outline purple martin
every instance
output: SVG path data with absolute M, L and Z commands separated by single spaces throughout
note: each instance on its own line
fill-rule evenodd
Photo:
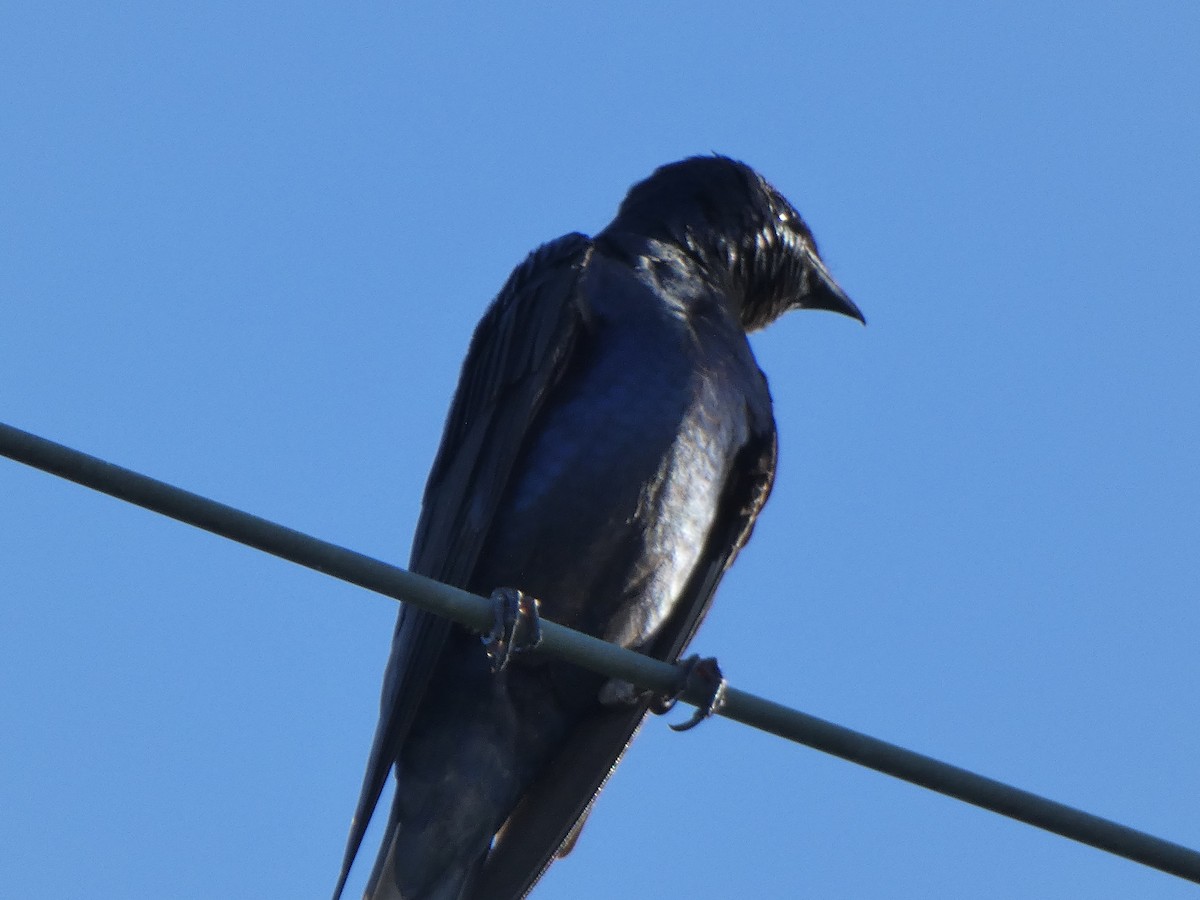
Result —
M 481 595 L 506 587 L 538 599 L 546 618 L 662 660 L 676 661 L 696 633 L 722 576 L 746 541 L 772 486 L 776 460 L 776 436 L 770 393 L 745 336 L 793 309 L 825 309 L 863 320 L 863 315 L 830 275 L 803 220 L 786 199 L 749 166 L 713 155 L 668 164 L 629 190 L 613 221 L 594 237 L 572 233 L 536 249 L 511 275 L 475 331 L 426 488 L 410 561 L 411 570 Z M 527 652 L 496 673 L 478 635 L 429 613 L 402 605 L 383 685 L 381 713 L 335 896 L 339 896 L 389 772 L 396 773 L 395 799 L 365 896 L 374 900 L 511 900 L 525 896 L 554 859 L 571 849 L 592 804 L 626 749 L 653 701 L 576 667 Z

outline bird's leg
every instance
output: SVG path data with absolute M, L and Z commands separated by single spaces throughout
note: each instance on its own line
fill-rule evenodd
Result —
M 493 624 L 491 630 L 481 638 L 491 663 L 493 672 L 498 673 L 504 669 L 515 654 L 536 648 L 543 641 L 538 600 L 514 588 L 496 588 L 490 595 L 493 611 Z
M 651 707 L 651 711 L 660 715 L 672 709 L 683 694 L 694 687 L 705 692 L 705 701 L 696 708 L 691 718 L 685 722 L 668 726 L 673 730 L 679 732 L 690 730 L 717 712 L 724 706 L 727 688 L 727 683 L 715 657 L 702 658 L 697 655 L 693 655 L 678 663 L 682 668 L 678 689 L 669 696 L 656 698 Z
M 647 702 L 649 711 L 659 715 L 669 712 L 683 695 L 694 688 L 704 692 L 705 699 L 695 711 L 691 719 L 681 724 L 668 726 L 677 731 L 689 730 L 707 718 L 720 711 L 725 702 L 727 683 L 715 658 L 704 658 L 694 655 L 676 664 L 680 672 L 674 689 L 668 694 L 660 694 L 648 689 L 641 689 L 628 682 L 617 679 L 608 680 L 599 691 L 599 701 L 606 706 L 631 706 Z

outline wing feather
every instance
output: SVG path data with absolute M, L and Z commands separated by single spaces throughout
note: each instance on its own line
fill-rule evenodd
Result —
M 574 350 L 585 319 L 575 289 L 592 242 L 585 235 L 571 234 L 538 248 L 510 277 L 474 333 L 438 451 L 428 479 L 410 561 L 411 570 L 466 589 L 513 466 L 524 445 L 525 437 L 547 394 L 560 379 Z M 452 625 L 447 619 L 401 604 L 384 683 L 379 720 L 334 897 L 339 898 L 384 785 L 422 699 L 433 668 Z

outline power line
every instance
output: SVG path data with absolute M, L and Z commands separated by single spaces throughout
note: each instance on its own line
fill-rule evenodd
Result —
M 486 631 L 492 624 L 492 607 L 488 600 L 279 525 L 0 423 L 0 455 L 326 574 L 450 618 L 476 630 Z M 719 714 L 740 722 L 1199 884 L 1200 852 L 1136 830 L 730 687 Z M 544 620 L 542 651 L 610 677 L 666 694 L 679 683 L 681 669 Z M 698 685 L 681 698 L 695 706 L 706 701 L 707 695 Z

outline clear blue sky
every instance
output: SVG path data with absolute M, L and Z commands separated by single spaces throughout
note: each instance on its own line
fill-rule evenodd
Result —
M 868 329 L 827 314 L 793 314 L 754 342 L 775 394 L 782 446 L 778 486 L 750 546 L 729 576 L 695 648 L 718 656 L 735 685 L 1193 846 L 1200 846 L 1200 473 L 1200 312 L 1195 281 L 1200 231 L 1200 11 L 1196 4 L 848 4 L 526 4 L 520 13 L 449 3 L 436 13 L 410 4 L 43 4 L 6 4 L 0 15 L 0 419 L 389 561 L 404 563 L 424 479 L 473 323 L 512 267 L 544 239 L 604 226 L 628 185 L 665 161 L 712 149 L 750 161 L 791 199 L 814 228 L 831 269 L 868 314 Z M 322 898 L 333 884 L 371 735 L 394 603 L 16 465 L 0 461 L 0 892 L 7 897 Z M 652 720 L 605 795 L 573 856 L 554 867 L 536 897 L 838 898 L 1186 897 L 1194 888 L 1141 867 L 721 720 L 682 736 Z

